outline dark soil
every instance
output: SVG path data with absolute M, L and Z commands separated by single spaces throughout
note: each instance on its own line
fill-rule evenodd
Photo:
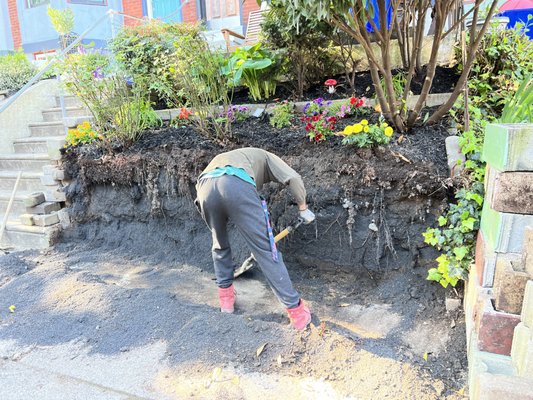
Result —
M 291 99 L 301 101 L 309 101 L 321 97 L 327 100 L 332 100 L 346 98 L 351 96 L 372 98 L 375 94 L 375 92 L 370 72 L 362 72 L 357 74 L 355 81 L 355 90 L 352 90 L 343 75 L 332 77 L 327 77 L 324 79 L 333 78 L 337 80 L 336 92 L 332 94 L 328 93 L 327 89 L 322 82 L 318 82 L 314 85 L 305 90 L 303 98 L 299 99 L 295 98 L 294 86 L 293 82 L 286 82 L 279 84 L 275 94 L 271 99 L 258 101 L 261 103 L 270 102 L 276 99 Z M 446 93 L 452 91 L 459 78 L 459 75 L 456 67 L 451 68 L 438 66 L 436 70 L 430 93 Z M 426 74 L 426 67 L 424 67 L 420 73 L 415 76 L 411 84 L 411 92 L 416 95 L 420 94 Z M 245 88 L 241 88 L 233 94 L 232 104 L 258 103 L 249 97 Z M 400 71 L 394 71 L 395 74 Z
M 423 242 L 422 233 L 435 219 L 446 205 L 447 193 L 445 182 L 448 175 L 444 142 L 447 133 L 446 126 L 417 128 L 400 139 L 396 134 L 391 145 L 370 149 L 358 149 L 341 145 L 339 137 L 317 144 L 309 143 L 299 123 L 284 130 L 273 129 L 266 120 L 251 119 L 234 127 L 234 139 L 223 146 L 199 135 L 191 128 L 166 128 L 150 132 L 129 149 L 108 151 L 88 146 L 67 150 L 63 164 L 73 181 L 66 187 L 73 227 L 65 231 L 58 250 L 94 266 L 94 274 L 104 260 L 119 258 L 120 270 L 130 263 L 147 263 L 180 271 L 187 265 L 187 281 L 199 274 L 212 274 L 209 231 L 193 206 L 195 179 L 215 154 L 238 147 L 255 146 L 276 153 L 301 174 L 306 185 L 310 207 L 317 213 L 317 223 L 300 228 L 280 245 L 296 287 L 313 306 L 318 332 L 312 333 L 291 357 L 290 373 L 317 377 L 328 376 L 349 393 L 354 391 L 354 373 L 364 380 L 364 368 L 343 374 L 345 357 L 358 351 L 369 352 L 375 356 L 410 365 L 417 371 L 403 392 L 391 398 L 403 398 L 421 384 L 420 398 L 453 398 L 455 392 L 464 386 L 466 365 L 464 328 L 459 313 L 446 313 L 444 305 L 445 289 L 424 279 L 437 253 Z M 278 231 L 295 219 L 298 212 L 287 188 L 271 183 L 261 191 L 269 203 L 274 230 Z M 277 336 L 276 327 L 287 319 L 258 304 L 250 304 L 252 317 L 265 323 L 251 347 L 267 335 Z M 276 360 L 258 365 L 255 359 L 237 356 L 239 366 L 251 372 L 271 373 L 276 367 Z M 241 238 L 232 230 L 232 248 L 235 261 L 239 264 L 249 253 Z M 243 286 L 264 281 L 260 271 L 252 271 L 238 280 Z M 225 361 L 224 353 L 206 358 L 199 353 L 198 357 L 210 365 Z M 249 334 L 244 324 L 231 320 L 237 338 Z M 384 386 L 377 393 L 387 394 L 385 371 L 373 371 Z M 429 386 L 438 381 L 444 386 L 435 392 Z M 324 342 L 324 330 L 337 334 Z M 217 338 L 230 346 L 233 338 Z M 355 121 L 344 119 L 338 128 Z M 372 223 L 378 227 L 377 232 L 368 228 Z M 429 353 L 429 363 L 423 360 L 424 353 Z M 303 361 L 310 356 L 313 364 Z

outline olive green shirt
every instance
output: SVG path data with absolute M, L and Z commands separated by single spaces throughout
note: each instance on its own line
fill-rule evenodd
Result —
M 298 205 L 306 204 L 306 191 L 301 176 L 276 155 L 261 149 L 255 148 L 241 148 L 217 155 L 208 165 L 201 174 L 204 174 L 215 169 L 230 166 L 244 169 L 247 173 L 255 182 L 258 189 L 262 187 L 264 183 L 273 182 L 278 182 L 288 185 Z

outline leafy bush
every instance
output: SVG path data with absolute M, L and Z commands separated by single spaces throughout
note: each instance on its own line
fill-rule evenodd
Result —
M 230 86 L 227 75 L 223 73 L 221 66 L 227 62 L 222 54 L 211 50 L 207 42 L 201 37 L 185 36 L 174 43 L 175 49 L 169 70 L 171 74 L 171 78 L 180 89 L 172 94 L 171 103 L 178 107 L 188 107 L 195 111 L 191 120 L 201 132 L 208 136 L 214 136 L 217 140 L 222 140 L 231 135 L 231 122 L 227 118 L 219 118 L 221 113 L 227 113 L 230 104 L 228 93 Z
M 110 46 L 116 59 L 126 75 L 131 77 L 134 81 L 145 80 L 148 86 L 148 90 L 153 91 L 162 99 L 166 101 L 173 99 L 175 94 L 180 88 L 174 79 L 170 69 L 174 62 L 176 48 L 174 44 L 185 38 L 191 38 L 195 39 L 200 37 L 201 26 L 197 24 L 173 23 L 164 23 L 157 20 L 153 20 L 146 24 L 123 28 L 111 42 Z
M 387 123 L 382 120 L 379 124 L 370 124 L 365 118 L 358 123 L 346 127 L 342 133 L 345 137 L 343 138 L 342 143 L 348 145 L 354 145 L 360 148 L 369 147 L 376 145 L 387 144 L 390 142 L 390 138 L 394 132 L 393 128 L 388 125 Z
M 512 98 L 507 101 L 502 112 L 502 117 L 500 118 L 500 122 L 505 123 L 512 123 L 533 122 L 533 74 L 525 76 L 517 91 Z
M 263 42 L 267 48 L 283 51 L 285 61 L 281 67 L 283 72 L 290 80 L 296 82 L 296 95 L 301 98 L 305 89 L 311 85 L 322 80 L 324 76 L 334 74 L 338 68 L 336 59 L 330 47 L 333 29 L 327 24 L 310 18 L 300 18 L 298 28 L 292 24 L 292 18 L 286 13 L 285 9 L 279 0 L 271 0 L 270 8 L 262 25 Z
M 244 46 L 236 49 L 225 62 L 222 71 L 229 79 L 233 86 L 237 86 L 242 84 L 249 89 L 250 97 L 257 101 L 272 96 L 276 91 L 278 73 L 275 55 L 271 52 L 265 49 L 261 48 L 262 44 L 258 43 L 252 46 Z
M 64 83 L 68 91 L 78 96 L 91 112 L 94 118 L 94 126 L 100 132 L 104 132 L 106 137 L 115 137 L 125 145 L 131 145 L 142 133 L 147 128 L 161 125 L 161 121 L 152 108 L 148 98 L 148 91 L 144 80 L 134 81 L 125 77 L 123 72 L 112 66 L 108 57 L 98 52 L 84 54 L 73 54 L 66 57 L 63 64 L 58 68 L 62 75 Z
M 278 103 L 273 107 L 271 116 L 270 117 L 270 125 L 279 129 L 280 129 L 291 124 L 291 120 L 293 117 L 294 103 L 285 100 L 284 102 Z
M 0 56 L 0 91 L 6 91 L 11 92 L 16 91 L 26 84 L 37 72 L 37 70 L 27 58 L 23 51 L 20 50 L 11 54 Z

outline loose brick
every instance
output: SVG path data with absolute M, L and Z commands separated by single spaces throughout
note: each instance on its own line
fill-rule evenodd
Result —
M 53 174 L 53 178 L 58 181 L 62 181 L 65 180 L 65 171 L 60 169 L 56 169 Z
M 485 135 L 484 144 L 482 152 L 482 159 L 495 168 L 501 171 L 533 171 L 533 146 L 530 145 L 533 143 L 533 124 L 489 124 L 485 131 Z
M 516 326 L 520 321 L 520 316 L 512 314 L 499 312 L 493 309 L 491 299 L 485 299 L 483 305 L 483 309 L 479 317 L 479 326 L 478 330 L 479 350 L 502 355 L 510 355 L 514 330 Z
M 529 226 L 525 228 L 524 237 L 522 259 L 522 264 L 526 273 L 533 279 L 533 226 Z
M 57 211 L 61 209 L 61 205 L 57 202 L 45 202 L 33 207 L 27 207 L 25 211 L 29 214 L 49 214 L 53 212 Z
M 34 192 L 26 197 L 24 200 L 24 203 L 26 207 L 32 207 L 42 203 L 45 201 L 45 194 L 42 192 Z
M 33 218 L 35 225 L 42 226 L 49 226 L 55 224 L 59 222 L 59 218 L 56 212 L 55 214 L 34 215 Z
M 62 209 L 56 214 L 58 214 L 59 220 L 62 228 L 65 229 L 69 227 L 70 227 L 71 222 L 69 213 L 68 213 L 67 209 Z
M 23 214 L 21 215 L 20 216 L 20 221 L 23 225 L 32 226 L 34 225 L 33 216 L 34 215 L 28 214 Z
M 51 175 L 46 175 L 46 174 L 40 177 L 40 179 L 42 185 L 47 186 L 56 186 L 58 185 L 58 181 L 54 179 L 55 178 Z
M 46 200 L 52 202 L 65 202 L 66 200 L 66 193 L 59 190 L 50 190 L 45 193 Z
M 470 395 L 470 400 L 533 400 L 533 382 L 529 380 L 520 377 L 495 374 L 485 372 L 478 375 L 475 389 Z
M 521 317 L 522 322 L 529 328 L 533 330 L 533 280 L 529 280 L 526 285 L 523 303 Z
M 490 175 L 488 186 L 488 190 L 486 198 L 494 210 L 502 212 L 520 214 L 533 214 L 533 172 L 499 172 L 499 171 Z
M 527 273 L 517 270 L 516 266 L 520 266 L 521 262 L 521 255 L 509 253 L 497 255 L 496 268 L 494 283 L 494 290 L 495 306 L 496 310 L 513 314 L 520 314 L 523 300 L 525 287 L 529 277 Z

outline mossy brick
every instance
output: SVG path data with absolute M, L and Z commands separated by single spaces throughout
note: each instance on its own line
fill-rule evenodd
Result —
M 505 312 L 513 314 L 520 314 L 522 307 L 523 298 L 526 284 L 529 279 L 528 274 L 520 270 L 521 262 L 521 254 L 508 253 L 498 255 L 496 262 L 494 285 L 494 291 L 495 307 L 497 311 Z
M 34 192 L 27 196 L 24 200 L 24 205 L 27 207 L 32 207 L 42 203 L 45 201 L 45 194 L 42 192 Z
M 40 226 L 48 226 L 53 225 L 59 222 L 59 218 L 57 214 L 55 213 L 53 214 L 34 215 L 33 218 L 35 225 Z
M 493 307 L 491 299 L 485 299 L 483 303 L 483 307 L 478 316 L 479 320 L 478 337 L 478 345 L 480 350 L 483 351 L 503 355 L 510 355 L 514 329 L 520 321 L 520 315 L 511 314 L 497 311 Z
M 510 213 L 505 213 L 494 210 L 490 207 L 489 202 L 485 202 L 483 206 L 481 218 L 481 229 L 486 246 L 498 253 L 521 253 L 523 249 L 523 240 L 526 227 L 533 225 L 533 215 L 516 214 Z
M 532 346 L 532 330 L 526 326 L 522 321 L 515 327 L 511 352 L 511 357 L 514 370 L 517 375 L 523 376 L 522 371 L 523 373 L 526 362 L 526 357 L 528 354 L 528 349 L 529 347 L 533 348 Z M 533 359 L 531 361 L 533 364 Z
M 488 163 L 491 167 L 501 171 L 533 171 L 533 124 L 489 124 L 485 130 L 485 136 L 482 154 L 482 159 Z
M 476 379 L 477 381 L 473 386 L 474 390 L 470 390 L 470 400 L 533 400 L 533 381 L 521 377 L 487 373 L 489 372 L 479 373 Z
M 533 279 L 533 226 L 528 226 L 525 230 L 523 246 L 522 260 L 522 264 L 526 273 Z
M 528 328 L 533 329 L 533 280 L 529 280 L 526 285 L 523 302 L 521 316 L 522 321 Z
M 57 202 L 45 202 L 33 207 L 27 207 L 25 211 L 29 214 L 49 214 L 53 212 L 58 211 L 61 209 L 61 205 Z
M 533 172 L 501 172 L 492 167 L 488 167 L 486 177 L 486 191 L 485 200 L 493 210 L 501 212 L 519 214 L 533 214 Z

